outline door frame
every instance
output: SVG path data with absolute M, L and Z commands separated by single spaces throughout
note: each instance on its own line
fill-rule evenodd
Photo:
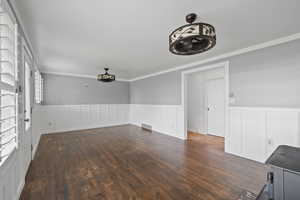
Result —
M 33 100 L 32 102 L 33 87 L 32 83 L 33 83 L 32 75 L 33 67 L 33 58 L 31 54 L 26 45 L 23 45 L 23 52 L 24 50 L 23 57 L 23 61 L 22 65 L 23 69 L 23 101 L 23 115 L 24 131 L 23 129 L 25 136 L 29 131 L 30 137 L 30 161 L 32 161 L 33 157 L 33 152 L 32 146 L 33 148 L 32 133 L 32 116 Z M 30 127 L 27 131 L 26 128 L 26 112 L 25 114 L 26 108 L 26 63 L 28 64 L 30 72 L 29 77 L 30 81 L 29 85 L 30 93 L 30 111 L 29 109 L 30 115 Z
M 220 68 L 224 68 L 225 74 L 224 73 L 225 87 L 225 130 L 224 134 L 225 144 L 225 150 L 226 152 L 229 147 L 228 135 L 229 131 L 229 81 L 229 61 L 224 61 L 226 62 L 222 62 L 210 65 L 200 66 L 197 67 L 189 70 L 182 71 L 181 74 L 181 92 L 182 90 L 181 97 L 182 116 L 181 117 L 182 121 L 181 128 L 182 128 L 184 133 L 183 135 L 183 139 L 187 140 L 187 75 L 197 72 L 206 71 L 212 69 Z

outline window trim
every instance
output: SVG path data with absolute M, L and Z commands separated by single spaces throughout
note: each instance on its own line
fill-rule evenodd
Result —
M 0 144 L 0 168 L 5 167 L 16 151 L 19 147 L 19 125 L 18 123 L 19 115 L 18 111 L 19 107 L 18 102 L 19 104 L 18 98 L 19 96 L 17 92 L 18 82 L 18 25 L 15 20 L 11 17 L 10 13 L 4 10 L 0 13 L 7 16 L 11 22 L 13 27 L 14 27 L 14 33 L 13 35 L 14 39 L 13 43 L 14 43 L 13 49 L 14 48 L 13 57 L 14 55 L 13 62 L 15 63 L 12 63 L 14 68 L 14 73 L 12 82 L 15 84 L 11 85 L 2 81 L 2 78 L 0 81 L 0 88 L 1 90 L 5 90 L 9 92 L 14 94 L 15 95 L 9 94 L 14 97 L 14 111 L 15 111 L 14 115 L 3 119 L 1 123 L 6 120 L 10 119 L 14 119 L 14 125 L 2 131 L 2 127 L 1 126 L 0 138 L 4 137 L 4 132 L 6 132 L 12 129 L 15 129 L 14 136 L 10 138 L 8 142 L 15 140 L 14 145 L 11 150 L 7 153 L 7 155 L 2 156 L 2 151 L 6 148 L 4 144 Z M 0 68 L 2 71 L 2 63 L 6 63 L 3 60 L 0 64 Z M 1 97 L 6 96 L 6 93 L 5 95 L 1 95 Z M 3 39 L 4 37 L 0 38 Z

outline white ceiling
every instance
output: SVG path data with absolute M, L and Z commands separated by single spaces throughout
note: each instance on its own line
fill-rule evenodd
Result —
M 232 51 L 300 32 L 300 0 L 228 0 L 224 1 L 214 0 L 104 0 L 15 0 L 23 23 L 38 59 L 39 64 L 42 71 L 88 75 L 95 75 L 102 71 L 107 66 L 111 68 L 118 78 L 129 79 L 173 68 L 182 65 L 212 57 Z M 217 33 L 217 44 L 215 48 L 203 54 L 191 56 L 180 56 L 172 55 L 168 50 L 168 36 L 171 31 L 185 23 L 185 15 L 191 12 L 196 12 L 200 17 L 201 21 L 210 23 L 216 27 Z

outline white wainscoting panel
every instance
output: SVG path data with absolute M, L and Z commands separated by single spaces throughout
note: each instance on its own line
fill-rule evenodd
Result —
M 242 125 L 243 139 L 242 143 L 243 147 L 243 151 L 242 155 L 247 158 L 253 160 L 259 161 L 260 162 L 264 162 L 266 158 L 266 139 L 265 128 L 266 124 L 265 117 L 265 112 L 263 111 L 246 110 L 242 112 Z
M 278 146 L 279 145 L 284 145 L 299 146 L 300 142 L 299 125 L 299 112 L 295 111 L 291 111 L 287 110 L 288 111 L 271 111 L 267 112 L 266 117 L 267 122 L 266 127 L 268 141 L 268 145 L 267 152 L 268 156 L 272 154 L 272 153 Z
M 43 126 L 42 128 L 43 123 L 43 119 L 44 115 L 42 111 L 43 106 L 39 105 L 35 105 L 33 109 L 32 118 L 32 137 L 31 137 L 33 149 L 33 156 L 31 157 L 34 157 L 40 140 L 40 138 L 43 132 Z
M 35 139 L 41 133 L 51 133 L 85 129 L 127 124 L 131 124 L 139 126 L 146 124 L 150 125 L 154 131 L 155 131 L 182 139 L 185 139 L 183 121 L 182 117 L 183 113 L 182 105 L 156 105 L 134 104 L 101 104 L 99 105 L 50 105 L 38 107 L 36 112 L 33 117 L 33 132 Z M 229 133 L 226 140 L 226 144 L 229 148 L 225 149 L 230 153 L 243 157 L 261 162 L 265 161 L 278 145 L 285 145 L 300 146 L 299 117 L 300 110 L 294 109 L 268 108 L 234 107 L 229 108 Z M 35 150 L 38 142 L 34 142 L 34 148 Z
M 47 105 L 39 107 L 35 114 L 36 118 L 34 119 L 36 122 L 34 128 L 34 133 L 52 133 L 86 129 L 104 127 L 127 124 L 131 124 L 139 126 L 143 123 L 152 126 L 153 130 L 165 134 L 179 138 L 184 140 L 184 129 L 182 125 L 182 107 L 179 105 L 157 105 L 123 104 L 95 104 L 93 105 Z
M 130 104 L 130 123 L 139 126 L 142 124 L 146 124 L 151 125 L 153 130 L 158 132 L 179 138 L 184 140 L 184 133 L 183 129 L 182 124 L 183 123 L 178 120 L 182 120 L 180 116 L 182 115 L 182 109 L 180 105 L 155 105 L 135 104 Z
M 298 147 L 300 147 L 300 140 L 299 117 L 300 109 L 268 108 L 234 107 L 229 108 L 229 150 L 228 152 L 236 155 L 260 162 L 265 162 L 266 160 L 279 145 L 288 145 Z
M 43 133 L 48 133 L 63 132 L 67 131 L 87 129 L 121 125 L 129 123 L 129 104 L 94 104 L 92 105 L 50 105 L 42 106 L 40 111 L 42 115 L 41 128 Z
M 229 143 L 229 152 L 231 152 L 238 155 L 242 155 L 243 151 L 243 146 L 242 142 L 243 140 L 242 127 L 242 119 L 241 114 L 243 113 L 239 110 L 232 110 L 229 114 L 230 122 L 229 126 L 230 134 L 228 134 L 228 139 L 224 141 Z
M 25 149 L 24 143 L 25 135 L 21 133 L 19 136 L 19 144 L 18 149 L 16 149 L 4 163 L 0 168 L 0 199 L 3 200 L 18 200 L 21 194 L 23 187 L 25 183 L 25 177 L 27 170 L 28 166 L 26 166 L 24 160 L 25 157 L 24 152 L 25 154 L 24 147 Z
M 25 182 L 24 178 L 25 174 L 22 173 L 24 165 L 23 166 L 22 161 L 20 157 L 21 151 L 17 150 L 6 161 L 2 167 L 1 165 L 0 176 L 0 199 L 7 200 L 18 200 L 22 190 Z

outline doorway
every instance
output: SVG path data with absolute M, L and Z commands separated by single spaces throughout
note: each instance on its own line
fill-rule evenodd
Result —
M 183 122 L 182 126 L 184 133 L 184 138 L 188 139 L 188 133 L 210 135 L 220 137 L 225 141 L 225 152 L 228 147 L 227 135 L 228 121 L 228 113 L 229 91 L 229 62 L 224 62 L 208 66 L 200 67 L 190 70 L 182 72 L 182 90 Z

